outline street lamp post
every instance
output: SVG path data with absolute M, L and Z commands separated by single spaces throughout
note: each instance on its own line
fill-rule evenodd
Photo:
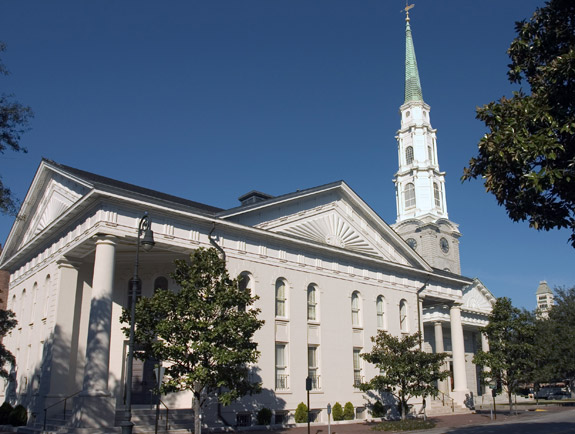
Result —
M 136 302 L 139 283 L 138 271 L 139 265 L 139 258 L 140 244 L 145 251 L 150 251 L 155 244 L 153 237 L 153 233 L 151 229 L 151 220 L 146 212 L 140 220 L 138 228 L 137 236 L 136 257 L 131 288 L 130 319 L 130 328 L 128 348 L 128 356 L 126 374 L 126 396 L 124 420 L 121 424 L 122 430 L 122 434 L 132 434 L 133 424 L 131 420 L 132 379 L 134 351 L 135 315 Z

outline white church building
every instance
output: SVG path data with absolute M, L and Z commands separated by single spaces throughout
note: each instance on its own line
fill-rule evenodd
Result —
M 399 167 L 395 177 L 398 222 L 389 226 L 343 180 L 275 197 L 253 191 L 241 197 L 239 206 L 224 210 L 90 173 L 45 159 L 40 164 L 0 257 L 0 268 L 11 273 L 7 307 L 16 313 L 18 325 L 3 341 L 16 358 L 11 380 L 5 384 L 4 400 L 25 405 L 38 424 L 46 407 L 55 404 L 47 413 L 61 412 L 65 397 L 70 411 L 69 427 L 111 427 L 124 407 L 127 345 L 119 319 L 123 308 L 128 307 L 128 289 L 134 266 L 138 225 L 145 212 L 150 216 L 156 244 L 152 251 L 139 254 L 143 296 L 151 295 L 155 288 L 176 289 L 169 277 L 175 259 L 186 258 L 193 249 L 212 246 L 215 241 L 225 252 L 230 276 L 244 275 L 249 289 L 260 298 L 256 303 L 266 324 L 254 335 L 261 353 L 253 379 L 262 383 L 262 394 L 246 397 L 228 407 L 209 404 L 204 422 L 206 426 L 248 424 L 261 407 L 272 409 L 275 423 L 291 423 L 298 403 L 306 401 L 306 376 L 313 378 L 309 405 L 317 421 L 327 422 L 327 404 L 352 402 L 358 419 L 369 417 L 368 398 L 353 385 L 379 373 L 358 356 L 372 349 L 371 337 L 383 329 L 397 336 L 423 331 L 425 351 L 448 351 L 451 378 L 437 387 L 461 405 L 471 395 L 481 395 L 480 370 L 471 362 L 475 351 L 489 348 L 480 335 L 495 299 L 479 280 L 460 275 L 459 227 L 448 218 L 444 172 L 439 169 L 436 134 L 430 123 L 430 107 L 423 101 L 408 16 L 406 26 L 406 76 L 405 103 L 400 107 L 401 125 L 397 134 Z M 154 364 L 135 361 L 132 405 L 149 407 L 154 401 Z M 191 408 L 191 395 L 183 393 L 160 397 L 170 410 Z

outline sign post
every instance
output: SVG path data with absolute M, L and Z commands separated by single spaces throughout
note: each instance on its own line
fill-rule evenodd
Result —
M 493 404 L 493 408 L 494 418 L 496 421 L 496 405 L 495 398 L 497 394 L 496 386 L 491 386 L 492 390 Z
M 307 402 L 307 434 L 310 434 L 310 391 L 312 388 L 312 378 L 308 376 L 306 379 Z
M 330 423 L 331 419 L 331 409 L 332 411 L 331 405 L 329 402 L 327 405 L 328 424 L 328 434 L 331 434 L 331 427 Z

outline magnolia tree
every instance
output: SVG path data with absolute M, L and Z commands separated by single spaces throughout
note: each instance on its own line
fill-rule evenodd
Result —
M 532 380 L 537 368 L 537 353 L 535 343 L 535 316 L 529 312 L 514 307 L 508 298 L 498 298 L 490 316 L 489 324 L 481 330 L 487 337 L 489 341 L 489 352 L 478 351 L 473 359 L 473 363 L 486 368 L 485 381 L 500 384 L 505 387 L 508 397 L 510 409 L 512 406 L 512 394 L 523 384 Z
M 566 380 L 569 384 L 571 395 L 575 399 L 575 287 L 569 288 L 555 288 L 554 306 L 550 309 L 548 318 L 541 318 L 537 323 L 537 344 L 539 362 L 536 380 L 540 382 L 557 382 Z
M 239 279 L 230 279 L 224 260 L 219 257 L 217 251 L 212 249 L 196 249 L 190 256 L 190 261 L 176 260 L 176 270 L 170 275 L 180 289 L 176 291 L 157 290 L 152 297 L 139 299 L 136 307 L 135 326 L 135 357 L 142 359 L 153 359 L 161 361 L 166 370 L 159 389 L 162 393 L 188 391 L 193 393 L 193 406 L 195 418 L 195 433 L 200 432 L 202 407 L 207 398 L 217 393 L 218 400 L 225 405 L 242 396 L 259 391 L 262 385 L 253 383 L 249 381 L 249 366 L 257 361 L 259 354 L 256 343 L 252 339 L 255 332 L 262 327 L 263 321 L 258 319 L 259 310 L 251 307 L 256 299 L 249 291 L 242 288 Z M 122 322 L 129 322 L 129 312 L 123 311 Z M 123 331 L 128 335 L 130 330 L 126 327 Z
M 407 335 L 399 338 L 393 336 L 385 331 L 379 331 L 377 336 L 371 338 L 374 345 L 370 353 L 361 354 L 362 358 L 373 364 L 380 370 L 380 374 L 374 377 L 368 382 L 362 383 L 357 386 L 360 390 L 367 392 L 371 391 L 384 392 L 391 394 L 398 402 L 402 420 L 406 419 L 408 411 L 408 402 L 410 398 L 420 396 L 437 396 L 436 382 L 448 378 L 449 372 L 442 369 L 448 354 L 444 353 L 426 353 L 419 348 L 420 334 Z
M 543 7 L 537 9 L 530 20 L 516 23 L 517 36 L 511 44 L 508 53 L 511 61 L 508 72 L 509 81 L 524 84 L 526 89 L 515 92 L 511 98 L 504 97 L 477 109 L 477 118 L 485 123 L 488 131 L 480 141 L 477 155 L 471 159 L 463 175 L 464 180 L 475 178 L 482 180 L 487 191 L 492 193 L 514 221 L 527 220 L 534 229 L 545 230 L 567 227 L 571 232 L 571 244 L 575 246 L 575 2 L 571 0 L 548 0 Z

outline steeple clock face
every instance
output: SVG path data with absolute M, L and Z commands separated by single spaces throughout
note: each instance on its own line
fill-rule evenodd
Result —
M 443 252 L 447 254 L 449 251 L 449 243 L 447 239 L 442 237 L 440 240 L 440 247 Z
M 417 246 L 417 241 L 413 238 L 408 238 L 406 241 L 409 246 L 413 249 L 415 250 Z

